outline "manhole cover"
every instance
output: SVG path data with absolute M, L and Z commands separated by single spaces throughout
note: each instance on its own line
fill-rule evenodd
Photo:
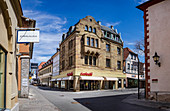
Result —
M 79 102 L 70 102 L 73 104 L 79 104 Z
M 64 95 L 59 95 L 62 97 L 64 97 Z

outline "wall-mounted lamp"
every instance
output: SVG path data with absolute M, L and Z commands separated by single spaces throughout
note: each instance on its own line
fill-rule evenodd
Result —
M 159 61 L 160 55 L 159 57 L 156 51 L 155 54 L 153 57 L 153 59 L 156 65 L 158 65 L 160 68 L 161 64 Z

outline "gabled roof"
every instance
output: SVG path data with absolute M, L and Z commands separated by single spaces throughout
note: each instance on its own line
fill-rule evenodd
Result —
M 166 1 L 164 0 L 150 0 L 136 7 L 137 8 L 143 11 L 149 7 L 163 1 Z
M 126 60 L 130 52 L 131 53 L 135 55 L 138 55 L 135 53 L 127 47 L 123 49 L 123 51 L 124 55 L 123 60 Z

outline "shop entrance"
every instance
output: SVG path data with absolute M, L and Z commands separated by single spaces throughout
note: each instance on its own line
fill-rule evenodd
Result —
M 0 46 L 0 110 L 5 108 L 5 92 L 6 94 L 5 89 L 5 80 L 6 66 L 6 54 Z
M 73 90 L 73 80 L 68 80 L 68 88 L 67 86 L 68 90 Z
M 104 89 L 115 89 L 115 81 L 104 81 Z
M 80 90 L 99 90 L 100 88 L 100 81 L 96 81 L 90 80 L 92 81 L 88 80 L 81 80 L 80 83 Z

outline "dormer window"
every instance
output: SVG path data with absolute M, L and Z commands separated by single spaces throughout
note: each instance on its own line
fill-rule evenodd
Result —
M 85 31 L 88 31 L 88 26 L 86 24 L 85 29 Z

